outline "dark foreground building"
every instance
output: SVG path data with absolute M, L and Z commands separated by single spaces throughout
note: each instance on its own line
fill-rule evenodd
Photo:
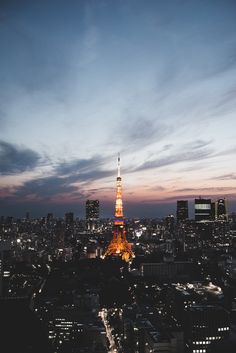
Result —
M 209 353 L 211 344 L 218 342 L 226 338 L 229 333 L 230 326 L 230 322 L 229 313 L 223 308 L 219 306 L 209 305 L 194 305 L 185 309 L 184 316 L 184 327 L 186 350 L 187 352 L 196 353 Z
M 8 353 L 52 353 L 46 331 L 42 325 L 42 322 L 36 317 L 35 313 L 30 310 L 28 306 L 28 300 L 12 298 L 13 299 L 0 299 L 0 311 L 1 347 L 1 352 Z

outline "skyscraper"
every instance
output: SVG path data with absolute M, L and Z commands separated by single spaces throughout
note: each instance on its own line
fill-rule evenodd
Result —
M 224 199 L 218 199 L 217 202 L 217 217 L 218 219 L 227 220 L 227 211 L 226 200 Z
M 189 215 L 188 217 L 188 201 L 186 200 L 178 200 L 177 203 L 177 209 L 176 214 L 178 223 L 180 221 L 182 221 L 188 219 Z
M 53 218 L 53 213 L 49 213 L 48 212 L 47 217 L 46 219 L 47 223 L 52 222 Z
M 0 297 L 2 296 L 3 292 L 3 284 L 2 279 L 3 281 L 4 264 L 4 252 L 10 250 L 10 241 L 8 241 L 0 240 Z
M 122 260 L 129 261 L 134 257 L 131 247 L 126 238 L 125 223 L 123 218 L 123 214 L 122 191 L 122 180 L 120 172 L 120 155 L 118 155 L 118 172 L 116 180 L 116 193 L 115 214 L 115 218 L 113 224 L 113 237 L 105 253 L 105 256 L 113 255 L 120 256 Z
M 87 200 L 86 203 L 86 218 L 87 220 L 92 219 L 98 219 L 99 217 L 99 201 L 97 200 Z
M 211 219 L 214 220 L 217 218 L 217 203 L 214 201 L 212 201 L 211 204 Z
M 212 216 L 211 207 L 211 199 L 206 199 L 198 198 L 200 199 L 195 199 L 195 220 L 198 221 L 207 220 L 211 220 Z
M 184 332 L 186 348 L 186 352 L 201 353 L 205 353 L 209 352 L 209 348 L 212 342 L 216 342 L 224 339 L 229 333 L 230 325 L 230 321 L 229 314 L 223 307 L 212 305 L 192 305 L 184 310 L 183 321 Z
M 87 229 L 90 230 L 94 230 L 97 228 L 99 217 L 99 200 L 87 200 L 86 203 L 86 219 Z
M 65 227 L 64 223 L 61 222 L 61 220 L 58 220 L 55 227 L 56 243 L 56 247 L 59 249 L 64 249 L 65 232 Z
M 74 221 L 74 213 L 72 212 L 67 212 L 65 215 L 65 223 L 68 225 L 72 225 Z

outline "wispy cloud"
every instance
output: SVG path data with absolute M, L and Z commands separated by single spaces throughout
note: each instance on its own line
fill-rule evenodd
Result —
M 100 156 L 96 156 L 89 159 L 75 159 L 71 161 L 63 161 L 50 170 L 50 176 L 40 177 L 36 177 L 29 181 L 24 182 L 22 185 L 18 185 L 13 188 L 5 188 L 0 195 L 0 197 L 5 198 L 9 197 L 17 202 L 24 200 L 26 201 L 45 202 L 51 202 L 57 200 L 57 202 L 62 203 L 64 199 L 66 202 L 76 200 L 82 200 L 100 189 L 90 188 L 89 186 L 94 181 L 105 178 L 115 173 L 113 171 L 105 169 L 101 169 L 107 159 Z
M 133 111 L 133 114 L 125 113 L 122 119 L 114 127 L 113 135 L 117 135 L 117 140 L 108 142 L 114 144 L 116 141 L 121 148 L 121 154 L 124 150 L 125 154 L 130 153 L 137 152 L 145 148 L 163 140 L 166 136 L 170 135 L 174 128 L 157 117 L 153 117 L 141 116 L 137 113 L 136 117 Z
M 26 182 L 21 186 L 16 189 L 8 195 L 8 198 L 12 199 L 16 202 L 33 202 L 52 202 L 56 199 L 58 203 L 62 203 L 69 200 L 72 202 L 75 200 L 80 201 L 81 199 L 83 200 L 89 195 L 77 186 L 73 186 L 67 178 L 62 178 L 55 176 L 51 176 L 49 177 L 39 178 Z
M 181 194 L 176 196 L 174 195 L 167 197 L 151 198 L 143 200 L 143 204 L 147 204 L 151 203 L 155 204 L 156 203 L 168 203 L 175 202 L 180 199 L 184 200 L 195 201 L 193 200 L 199 197 L 197 196 L 203 196 L 207 198 L 209 198 L 213 200 L 223 197 L 227 199 L 232 200 L 234 201 L 236 197 L 236 193 L 230 193 L 232 192 L 226 193 L 224 192 L 223 194 L 216 192 L 217 191 L 202 195 L 199 191 L 198 194 L 196 189 L 196 193 L 189 193 Z
M 196 194 L 207 193 L 211 193 L 220 192 L 224 193 L 226 192 L 235 189 L 232 187 L 223 187 L 218 186 L 220 187 L 209 187 L 191 188 L 187 188 L 177 189 L 173 191 L 176 192 L 194 192 L 195 190 Z
M 208 147 L 209 143 L 208 141 L 204 142 L 204 141 L 197 140 L 192 143 L 183 145 L 178 151 L 163 157 L 153 160 L 145 162 L 134 170 L 137 171 L 151 169 L 158 168 L 178 163 L 183 162 L 192 162 L 201 160 L 209 158 L 213 155 L 213 149 Z
M 61 161 L 55 168 L 55 172 L 59 175 L 63 176 L 68 175 L 72 175 L 80 173 L 83 174 L 91 171 L 91 169 L 97 169 L 101 167 L 104 163 L 104 158 L 98 155 L 92 157 L 88 159 L 74 159 L 70 161 Z
M 126 143 L 141 145 L 146 144 L 151 144 L 154 140 L 163 138 L 166 134 L 170 132 L 170 127 L 168 127 L 163 123 L 143 117 L 140 117 L 135 119 L 125 119 L 124 129 L 122 129 L 123 137 L 126 141 Z
M 80 182 L 84 181 L 89 182 L 96 180 L 102 179 L 114 174 L 114 171 L 108 170 L 104 168 L 105 163 L 107 162 L 108 158 L 99 156 L 98 155 L 87 159 L 75 159 L 71 161 L 65 161 L 58 164 L 54 170 L 55 174 L 59 176 L 66 176 L 70 182 Z
M 38 164 L 41 158 L 39 154 L 31 149 L 16 145 L 0 140 L 0 175 L 6 175 L 20 173 L 35 168 Z
M 234 146 L 229 148 L 228 148 L 218 152 L 213 155 L 215 156 L 225 156 L 229 155 L 236 154 L 236 146 Z
M 218 180 L 236 180 L 236 173 L 228 173 L 230 174 L 226 174 L 216 177 L 215 177 L 211 179 Z

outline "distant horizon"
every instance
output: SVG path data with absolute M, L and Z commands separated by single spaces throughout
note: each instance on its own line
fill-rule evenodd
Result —
M 75 218 L 85 219 L 85 201 L 83 204 L 73 205 L 67 206 L 63 205 L 51 207 L 40 208 L 40 204 L 38 205 L 34 205 L 30 208 L 23 205 L 20 212 L 18 207 L 16 207 L 15 212 L 12 205 L 9 206 L 8 211 L 0 208 L 0 216 L 8 217 L 21 218 L 21 219 L 26 217 L 26 213 L 29 212 L 30 218 L 37 218 L 46 217 L 48 213 L 53 213 L 54 218 L 63 218 L 67 212 L 73 212 Z M 124 218 L 164 218 L 170 215 L 174 215 L 176 218 L 176 202 L 170 202 L 172 203 L 152 204 L 145 204 L 135 205 L 127 203 L 124 204 Z M 104 204 L 99 199 L 100 205 L 100 218 L 114 218 L 114 204 Z M 230 201 L 226 199 L 228 203 L 228 213 L 231 214 L 236 212 L 236 200 L 230 200 Z M 189 212 L 189 219 L 194 219 L 194 199 L 190 199 L 192 200 L 188 200 Z M 11 214 L 8 212 L 12 212 Z

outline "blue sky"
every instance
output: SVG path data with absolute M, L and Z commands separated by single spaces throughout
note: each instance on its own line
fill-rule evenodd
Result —
M 38 215 L 51 211 L 60 214 L 73 209 L 78 216 L 84 214 L 84 203 L 87 198 L 99 198 L 103 208 L 103 215 L 111 215 L 113 210 L 117 152 L 121 151 L 125 211 L 128 216 L 162 216 L 175 210 L 175 199 L 192 199 L 200 195 L 214 198 L 227 196 L 233 211 L 235 203 L 236 176 L 234 163 L 236 151 L 235 133 L 236 69 L 236 1 L 197 1 L 105 0 L 83 1 L 67 0 L 27 1 L 0 1 L 0 158 L 0 214 L 22 215 L 27 209 Z

